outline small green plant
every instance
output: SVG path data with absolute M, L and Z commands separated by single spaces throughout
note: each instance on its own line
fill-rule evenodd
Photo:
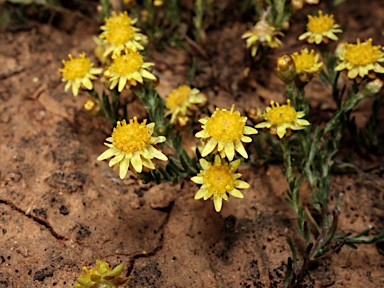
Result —
M 74 284 L 73 288 L 122 288 L 129 280 L 129 278 L 124 278 L 120 277 L 121 274 L 124 268 L 123 264 L 118 265 L 113 269 L 110 268 L 108 263 L 96 259 L 96 268 L 91 268 L 83 267 L 85 274 L 80 275 L 77 279 L 77 283 Z

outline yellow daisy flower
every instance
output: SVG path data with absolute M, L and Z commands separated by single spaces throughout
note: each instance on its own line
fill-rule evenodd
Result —
M 197 88 L 191 89 L 188 85 L 183 85 L 173 90 L 167 97 L 165 101 L 166 108 L 169 109 L 165 116 L 172 114 L 170 123 L 174 124 L 178 116 L 186 116 L 187 114 L 188 108 L 194 104 L 204 104 L 207 100 L 200 92 Z
M 109 68 L 104 72 L 104 76 L 111 82 L 110 89 L 114 89 L 118 83 L 118 91 L 121 92 L 125 87 L 136 86 L 138 82 L 142 84 L 144 78 L 155 81 L 156 77 L 145 69 L 155 64 L 143 61 L 143 56 L 136 51 L 126 50 L 126 54 L 120 55 L 115 55 L 112 57 L 113 61 Z
M 109 162 L 109 166 L 116 168 L 120 165 L 119 175 L 122 180 L 125 177 L 130 168 L 133 172 L 141 173 L 143 170 L 143 166 L 149 169 L 156 169 L 151 159 L 156 158 L 165 161 L 168 159 L 163 153 L 153 147 L 154 144 L 161 143 L 167 139 L 164 136 L 152 137 L 155 125 L 154 123 L 146 124 L 147 120 L 145 119 L 140 125 L 137 121 L 137 117 L 135 117 L 127 124 L 125 120 L 117 122 L 117 126 L 114 129 L 111 137 L 107 138 L 106 141 L 111 143 L 103 143 L 110 148 L 100 155 L 96 160 L 104 160 L 108 158 L 113 157 Z
M 307 39 L 307 43 L 313 43 L 320 44 L 321 42 L 328 43 L 330 39 L 335 41 L 339 39 L 334 33 L 341 33 L 340 25 L 336 24 L 334 20 L 334 15 L 323 15 L 322 10 L 318 11 L 318 16 L 314 16 L 308 15 L 307 32 L 299 36 L 298 40 L 303 40 Z
M 240 159 L 229 163 L 217 155 L 215 157 L 214 164 L 210 163 L 203 158 L 199 161 L 203 169 L 197 176 L 191 178 L 192 181 L 198 184 L 203 184 L 193 198 L 197 200 L 202 198 L 206 200 L 213 197 L 215 211 L 220 212 L 222 207 L 222 200 L 228 201 L 228 193 L 235 197 L 240 198 L 244 197 L 242 193 L 237 189 L 244 189 L 249 188 L 249 184 L 241 180 L 237 179 L 241 177 L 241 173 L 234 173 L 240 164 Z
M 104 31 L 98 37 L 103 40 L 103 44 L 105 44 L 107 48 L 105 50 L 103 55 L 105 57 L 112 53 L 116 54 L 120 54 L 124 49 L 128 48 L 129 49 L 142 50 L 145 48 L 142 44 L 145 38 L 143 34 L 139 33 L 140 29 L 139 29 L 131 25 L 136 23 L 137 19 L 131 19 L 128 15 L 126 11 L 118 14 L 114 11 L 112 16 L 105 19 L 105 24 L 99 28 Z
M 67 82 L 65 86 L 65 92 L 72 86 L 72 92 L 74 96 L 77 96 L 80 88 L 84 88 L 90 90 L 94 89 L 93 88 L 92 80 L 98 79 L 95 75 L 102 72 L 102 68 L 92 68 L 93 64 L 83 51 L 79 57 L 75 58 L 69 53 L 69 61 L 61 60 L 65 68 L 59 69 L 59 72 L 62 73 L 62 81 Z
M 335 71 L 348 70 L 348 78 L 353 79 L 357 77 L 362 78 L 367 75 L 371 77 L 371 78 L 375 78 L 376 74 L 374 73 L 384 73 L 384 67 L 380 63 L 384 62 L 384 54 L 380 45 L 374 46 L 372 44 L 372 40 L 371 38 L 362 43 L 357 38 L 357 44 L 343 43 L 337 50 L 337 56 L 341 62 L 335 67 Z
M 268 23 L 263 18 L 250 30 L 245 32 L 242 36 L 243 39 L 246 39 L 246 47 L 251 49 L 251 55 L 254 57 L 257 53 L 258 49 L 260 45 L 265 46 L 272 48 L 276 48 L 281 45 L 281 41 L 276 37 L 285 35 L 276 29 L 276 28 Z
M 280 106 L 277 102 L 271 101 L 271 107 L 267 107 L 265 111 L 262 116 L 266 121 L 258 124 L 254 127 L 259 128 L 266 128 L 270 129 L 270 134 L 274 135 L 278 134 L 279 138 L 283 138 L 285 136 L 290 136 L 292 130 L 300 130 L 305 128 L 304 126 L 311 125 L 308 121 L 304 119 L 299 119 L 305 115 L 303 111 L 297 112 L 291 105 L 290 100 L 287 100 L 287 105 Z
M 252 141 L 251 137 L 245 136 L 243 135 L 258 134 L 257 130 L 249 126 L 245 126 L 248 117 L 242 117 L 238 111 L 234 112 L 235 105 L 233 105 L 230 111 L 223 109 L 221 110 L 217 108 L 215 112 L 207 119 L 200 119 L 199 122 L 203 124 L 203 130 L 197 133 L 195 136 L 201 139 L 206 143 L 201 155 L 204 157 L 213 152 L 216 148 L 222 158 L 226 157 L 231 161 L 233 160 L 235 153 L 235 149 L 243 158 L 248 158 L 247 153 L 243 146 L 242 142 L 248 143 Z
M 297 74 L 300 80 L 305 83 L 310 81 L 321 69 L 323 64 L 322 62 L 318 62 L 319 58 L 319 54 L 315 54 L 315 50 L 311 50 L 309 53 L 307 48 L 306 50 L 306 48 L 302 50 L 300 54 L 297 52 L 293 53 L 291 56 L 295 63 L 296 71 Z
M 119 277 L 123 270 L 124 266 L 123 264 L 116 266 L 113 270 L 109 267 L 108 263 L 102 261 L 96 260 L 97 267 L 88 269 L 87 267 L 83 267 L 83 270 L 87 273 L 80 275 L 77 279 L 77 283 L 72 287 L 76 288 L 80 288 L 99 287 L 99 285 L 106 285 L 106 287 L 116 287 L 125 283 L 130 279 L 128 278 L 121 278 Z

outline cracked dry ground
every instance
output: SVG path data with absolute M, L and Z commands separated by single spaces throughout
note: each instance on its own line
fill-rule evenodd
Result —
M 257 159 L 252 159 L 254 165 L 239 168 L 244 178 L 252 187 L 244 192 L 245 200 L 230 199 L 221 213 L 216 213 L 211 202 L 192 200 L 197 187 L 186 180 L 175 186 L 167 184 L 156 186 L 141 184 L 133 175 L 121 181 L 105 162 L 97 162 L 96 157 L 106 149 L 102 144 L 112 127 L 101 119 L 92 118 L 80 110 L 86 96 L 73 97 L 64 91 L 57 70 L 69 52 L 76 55 L 83 51 L 90 55 L 94 46 L 90 35 L 98 34 L 98 25 L 85 17 L 76 17 L 55 27 L 35 23 L 30 29 L 11 32 L 3 30 L 0 34 L 0 60 L 2 72 L 0 85 L 0 287 L 71 287 L 84 266 L 94 265 L 96 259 L 107 261 L 113 266 L 125 263 L 125 274 L 133 276 L 127 287 L 278 287 L 283 277 L 284 263 L 291 253 L 285 239 L 288 235 L 294 238 L 295 243 L 302 244 L 295 230 L 295 216 L 284 201 L 284 194 L 287 187 L 279 164 L 259 165 Z M 254 69 L 250 78 L 244 79 L 238 76 L 244 67 L 243 43 L 239 39 L 247 25 L 233 22 L 220 31 L 211 31 L 212 43 L 206 46 L 209 62 L 201 59 L 196 84 L 202 86 L 217 106 L 229 108 L 236 94 L 236 106 L 241 111 L 250 105 L 266 105 L 271 99 L 283 101 L 283 85 L 272 75 L 272 60 L 266 70 Z M 308 287 L 384 287 L 383 256 L 378 253 L 380 245 L 360 246 L 357 251 L 345 248 L 337 255 L 325 259 L 312 268 L 305 282 Z M 373 172 L 368 175 L 343 175 L 332 178 L 331 200 L 343 196 L 340 226 L 341 231 L 358 232 L 372 225 L 383 230 L 383 214 L 373 206 L 384 199 L 382 179 Z M 349 24 L 346 40 L 354 41 L 358 37 L 379 37 L 383 24 L 383 8 L 373 2 L 367 9 L 356 4 L 339 6 L 335 17 Z M 159 92 L 163 97 L 176 85 L 185 83 L 186 68 L 190 60 L 184 51 L 169 50 L 153 54 L 160 80 Z M 319 109 L 333 108 L 329 91 L 323 91 L 317 80 L 308 86 L 312 106 Z M 305 25 L 301 19 L 301 24 L 293 28 L 284 39 L 287 44 L 270 57 L 298 49 L 296 38 Z M 143 118 L 144 113 L 139 101 L 132 98 L 130 106 L 131 115 L 136 114 Z M 366 105 L 361 105 L 360 118 L 367 117 Z M 362 33 L 361 19 L 365 19 Z M 183 138 L 194 139 L 186 134 Z M 302 189 L 305 196 L 308 189 Z

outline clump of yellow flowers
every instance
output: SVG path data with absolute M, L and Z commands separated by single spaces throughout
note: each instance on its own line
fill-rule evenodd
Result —
M 62 80 L 66 82 L 65 90 L 71 87 L 75 96 L 83 89 L 89 91 L 92 98 L 85 103 L 84 109 L 94 115 L 108 112 L 108 107 L 118 107 L 108 115 L 115 127 L 104 143 L 108 148 L 96 159 L 100 161 L 109 159 L 109 166 L 119 171 L 119 178 L 124 179 L 129 171 L 141 176 L 154 175 L 160 171 L 169 180 L 168 170 L 160 167 L 156 170 L 155 159 L 165 161 L 169 159 L 156 145 L 167 141 L 170 147 L 174 148 L 175 144 L 168 134 L 167 138 L 154 133 L 155 123 L 165 131 L 177 121 L 183 127 L 193 112 L 197 111 L 199 107 L 207 102 L 207 97 L 196 88 L 185 85 L 177 87 L 162 101 L 152 86 L 144 82 L 157 80 L 149 69 L 154 63 L 145 62 L 141 53 L 145 48 L 146 38 L 134 25 L 137 19 L 131 19 L 126 12 L 119 13 L 113 12 L 112 16 L 105 19 L 105 24 L 100 27 L 102 31 L 95 41 L 98 46 L 95 52 L 97 57 L 106 68 L 94 68 L 90 59 L 83 52 L 77 59 L 69 55 L 70 61 L 63 61 L 64 68 L 58 70 L 63 74 Z M 228 201 L 230 195 L 243 199 L 243 194 L 238 190 L 249 188 L 249 184 L 240 179 L 241 175 L 237 170 L 242 161 L 234 157 L 248 158 L 248 153 L 244 143 L 252 143 L 252 135 L 258 134 L 257 128 L 268 128 L 271 134 L 277 134 L 279 138 L 289 137 L 292 130 L 301 130 L 310 123 L 302 118 L 305 113 L 301 111 L 296 112 L 288 99 L 287 106 L 273 102 L 260 117 L 265 121 L 253 127 L 247 125 L 248 119 L 235 110 L 235 104 L 229 110 L 216 108 L 212 115 L 200 118 L 201 128 L 195 135 L 202 143 L 199 156 L 200 167 L 196 161 L 195 170 L 186 175 L 192 176 L 191 180 L 201 186 L 195 195 L 194 199 L 212 199 L 216 211 L 221 212 L 223 201 Z M 268 9 L 252 30 L 244 33 L 243 38 L 247 38 L 247 45 L 254 57 L 260 45 L 274 48 L 281 44 L 278 38 L 282 33 L 266 21 Z M 152 106 L 161 101 L 163 110 L 147 110 L 152 123 L 147 123 L 147 118 L 140 122 L 137 117 L 127 120 L 118 116 L 119 95 L 125 89 L 130 89 L 140 97 L 147 109 L 157 108 Z M 290 79 L 297 76 L 304 81 L 308 81 L 321 69 L 322 63 L 318 63 L 318 56 L 306 49 L 299 54 L 286 55 L 290 63 L 286 69 L 295 70 Z M 94 287 L 78 285 L 92 285 L 97 281 L 113 279 L 116 268 L 111 272 L 109 265 L 98 260 L 96 269 L 85 269 L 87 273 L 79 277 L 77 287 Z M 110 89 L 111 104 L 104 94 L 101 99 L 95 91 L 92 81 L 97 79 L 96 75 L 103 73 L 103 84 Z M 191 164 L 183 160 L 179 162 L 185 167 Z M 146 102 L 145 97 L 159 97 Z M 159 120 L 156 113 L 163 118 Z M 170 121 L 165 119 L 170 115 Z M 171 165 L 171 159 L 167 165 Z
M 96 260 L 96 268 L 92 268 L 88 269 L 87 267 L 83 267 L 85 274 L 80 275 L 77 279 L 77 283 L 72 288 L 99 288 L 103 287 L 114 288 L 122 288 L 125 283 L 130 279 L 128 278 L 123 278 L 119 276 L 122 272 L 125 265 L 121 264 L 112 269 L 109 267 L 108 263 L 102 261 Z
M 205 157 L 209 154 L 215 154 L 214 163 L 207 162 L 204 158 L 200 159 L 200 164 L 203 168 L 197 176 L 191 178 L 194 183 L 203 184 L 195 196 L 196 200 L 203 198 L 205 200 L 213 198 L 215 210 L 220 213 L 222 206 L 222 200 L 228 201 L 228 193 L 237 198 L 243 198 L 242 193 L 236 188 L 243 189 L 248 188 L 250 184 L 238 179 L 242 174 L 234 173 L 242 161 L 238 160 L 232 161 L 235 156 L 235 150 L 244 158 L 248 158 L 248 155 L 244 147 L 242 142 L 247 143 L 251 142 L 252 138 L 244 135 L 257 134 L 257 129 L 245 125 L 248 117 L 242 117 L 239 112 L 234 111 L 234 105 L 232 105 L 231 110 L 221 109 L 217 108 L 210 118 L 198 120 L 202 124 L 202 130 L 196 134 L 196 138 L 202 138 L 204 145 L 201 152 L 201 156 Z M 228 163 L 225 158 L 232 162 Z
M 96 160 L 104 160 L 113 156 L 108 165 L 116 169 L 120 167 L 119 178 L 124 179 L 129 169 L 135 173 L 140 173 L 143 171 L 143 167 L 149 169 L 155 169 L 152 159 L 156 158 L 164 161 L 169 160 L 163 153 L 156 149 L 153 145 L 164 142 L 167 139 L 163 136 L 153 137 L 154 123 L 146 124 L 147 120 L 145 119 L 142 123 L 138 123 L 136 116 L 127 124 L 125 120 L 117 122 L 117 125 L 114 129 L 111 137 L 107 138 L 105 145 L 110 148 L 100 155 Z
M 377 73 L 384 73 L 384 67 L 380 64 L 384 62 L 384 53 L 381 46 L 379 45 L 376 46 L 372 45 L 372 40 L 371 38 L 363 42 L 358 39 L 356 44 L 344 43 L 340 44 L 336 52 L 337 56 L 339 59 L 339 64 L 335 68 L 336 71 L 341 71 L 345 70 L 347 72 L 348 78 L 357 80 L 361 81 L 363 77 L 367 76 L 371 78 L 375 78 Z
M 298 40 L 304 40 L 306 39 L 308 43 L 314 43 L 319 44 L 323 42 L 327 44 L 330 40 L 338 40 L 338 37 L 334 34 L 341 33 L 340 25 L 336 24 L 334 20 L 334 15 L 323 15 L 322 10 L 318 11 L 318 16 L 314 16 L 308 15 L 307 32 L 299 36 Z

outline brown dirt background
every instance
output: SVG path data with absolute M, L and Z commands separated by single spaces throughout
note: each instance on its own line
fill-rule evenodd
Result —
M 26 28 L 0 31 L 0 177 L 0 287 L 72 287 L 83 266 L 92 266 L 98 258 L 114 266 L 124 262 L 125 274 L 133 276 L 127 287 L 280 287 L 290 250 L 285 239 L 289 235 L 302 250 L 303 244 L 295 230 L 296 217 L 283 199 L 287 186 L 279 164 L 262 165 L 252 158 L 254 164 L 241 167 L 242 179 L 250 183 L 251 188 L 244 191 L 244 200 L 231 198 L 224 205 L 221 213 L 215 213 L 211 201 L 196 201 L 192 199 L 198 187 L 187 180 L 175 185 L 144 185 L 132 175 L 123 180 L 103 162 L 95 160 L 105 149 L 103 142 L 113 128 L 103 120 L 86 115 L 81 108 L 87 96 L 81 95 L 76 98 L 65 92 L 57 70 L 69 53 L 76 55 L 83 51 L 91 56 L 94 46 L 91 35 L 97 35 L 99 24 L 89 17 L 74 14 L 61 16 L 55 26 L 33 22 Z M 243 23 L 231 22 L 219 29 L 207 31 L 206 58 L 200 56 L 196 85 L 209 95 L 211 104 L 228 109 L 234 102 L 240 111 L 251 105 L 265 107 L 271 99 L 284 102 L 284 85 L 273 75 L 273 63 L 276 56 L 310 46 L 296 40 L 304 30 L 307 13 L 314 13 L 317 7 L 311 6 L 294 15 L 291 28 L 283 39 L 284 45 L 267 56 L 263 65 L 253 64 L 251 75 L 245 79 L 241 73 L 250 63 L 241 36 L 248 26 Z M 375 207 L 384 203 L 383 158 L 379 155 L 364 158 L 351 156 L 360 167 L 379 166 L 369 173 L 340 175 L 332 178 L 331 200 L 341 197 L 343 201 L 339 231 L 358 232 L 371 226 L 383 230 L 384 213 Z M 379 252 L 381 245 L 359 246 L 357 251 L 344 247 L 339 254 L 318 262 L 309 272 L 302 287 L 384 287 L 384 257 Z M 384 45 L 384 2 L 348 1 L 335 9 L 335 19 L 346 29 L 342 40 L 351 41 L 373 37 L 375 44 Z M 183 50 L 168 49 L 152 54 L 160 84 L 157 91 L 163 96 L 178 85 L 186 83 L 187 68 L 190 64 L 190 56 Z M 333 108 L 329 87 L 325 89 L 318 79 L 306 87 L 313 108 L 323 110 Z M 369 102 L 358 106 L 356 114 L 361 125 L 369 118 Z M 144 116 L 140 101 L 132 99 L 130 114 Z M 11 70 L 21 70 L 12 75 Z M 310 192 L 303 189 L 304 196 Z

